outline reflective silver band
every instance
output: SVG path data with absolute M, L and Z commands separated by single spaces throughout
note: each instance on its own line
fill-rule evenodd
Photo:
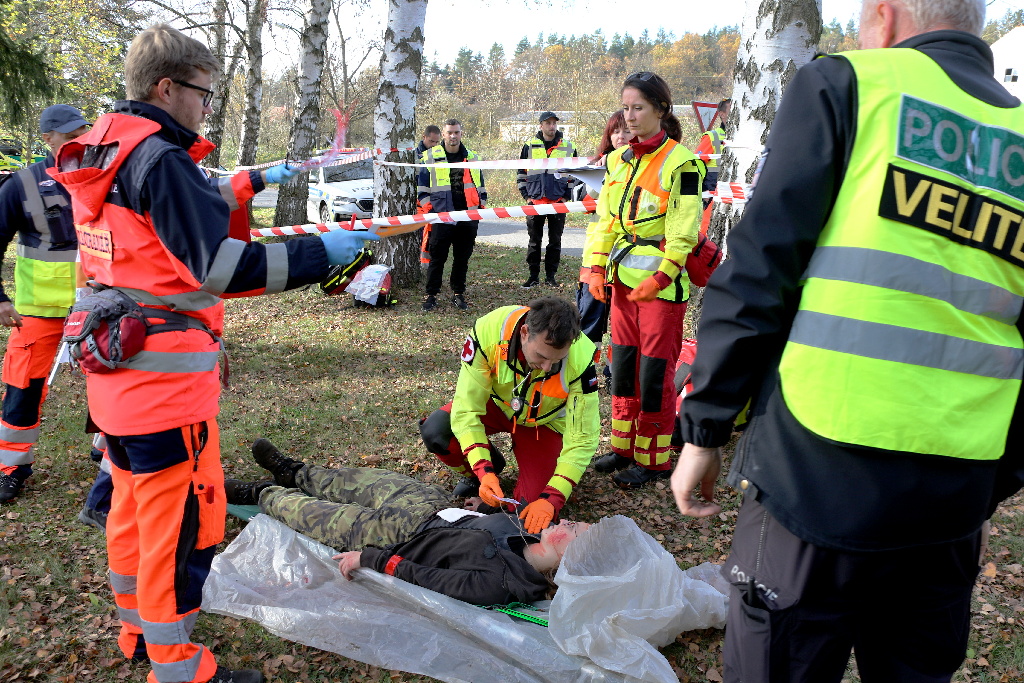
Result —
M 0 465 L 9 466 L 15 466 L 31 464 L 34 462 L 34 444 L 26 451 L 0 450 Z
M 227 178 L 222 178 L 218 180 L 218 189 L 220 194 L 228 205 L 230 211 L 233 212 L 240 208 L 229 177 Z
M 1024 298 L 991 283 L 955 273 L 942 266 L 899 254 L 859 247 L 820 247 L 815 250 L 804 277 L 859 283 L 923 296 L 943 301 L 962 311 L 986 317 L 1005 324 L 1015 324 L 1021 314 Z
M 108 579 L 114 593 L 122 595 L 132 595 L 136 594 L 137 588 L 137 577 L 133 575 L 123 575 L 116 573 L 108 569 Z M 137 624 L 141 626 L 141 623 Z
M 198 610 L 171 622 L 156 622 L 142 621 L 141 625 L 147 643 L 166 646 L 175 645 L 184 645 L 190 643 L 190 635 L 198 617 Z
M 120 366 L 131 370 L 168 373 L 193 373 L 213 371 L 216 367 L 220 356 L 220 351 L 202 352 L 169 352 L 147 351 L 143 350 L 130 358 Z
M 265 245 L 267 266 L 266 289 L 265 294 L 275 294 L 285 290 L 287 283 L 289 271 L 289 259 L 287 249 L 283 242 Z
M 222 301 L 218 296 L 204 291 L 197 291 L 178 294 L 157 296 L 142 290 L 120 287 L 115 288 L 130 297 L 139 304 L 153 306 L 165 306 L 173 310 L 182 311 L 199 311 L 210 307 Z
M 206 278 L 202 285 L 202 290 L 218 295 L 224 294 L 238 267 L 243 252 L 247 244 L 234 238 L 227 238 L 222 241 L 210 267 Z
M 637 270 L 652 271 L 650 272 L 658 271 L 663 261 L 663 257 L 650 255 L 638 255 L 631 252 L 624 257 L 619 262 L 619 266 L 630 268 Z
M 98 450 L 105 451 L 107 447 L 106 438 L 104 434 L 99 432 L 94 435 L 92 442 L 92 446 Z
M 77 249 L 71 249 L 53 250 L 35 247 L 30 247 L 19 242 L 16 246 L 17 257 L 26 258 L 38 261 L 56 263 L 74 263 L 77 259 Z M 44 234 L 45 238 L 49 234 Z M 48 244 L 45 240 L 43 243 Z
M 150 664 L 158 683 L 187 683 L 194 680 L 202 659 L 204 650 L 201 646 L 199 651 L 189 659 L 170 663 L 161 663 L 150 659 Z M 150 642 L 147 634 L 146 641 Z
M 34 227 L 42 236 L 44 242 L 50 242 L 50 232 L 48 223 L 45 216 L 45 209 L 35 176 L 29 169 L 25 168 L 16 172 L 16 176 L 22 185 L 26 199 L 23 203 L 25 213 L 31 217 Z
M 112 473 L 112 465 L 109 459 L 105 457 L 100 460 L 99 469 L 103 472 L 110 474 Z
M 40 432 L 40 427 L 25 429 L 18 429 L 0 424 L 0 441 L 5 441 L 11 443 L 37 443 Z
M 1004 380 L 1020 380 L 1024 374 L 1024 350 L 972 341 L 946 335 L 885 324 L 858 320 L 811 311 L 802 310 L 797 313 L 790 332 L 789 341 L 807 346 L 865 357 Z
M 127 623 L 140 628 L 142 627 L 142 622 L 137 609 L 118 607 L 118 617 L 120 621 Z

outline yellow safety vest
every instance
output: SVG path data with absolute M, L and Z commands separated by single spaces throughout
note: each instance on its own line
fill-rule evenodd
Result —
M 1024 132 L 1024 107 L 994 108 L 964 93 L 933 60 L 914 49 L 886 49 L 844 53 L 856 72 L 858 101 L 856 137 L 841 190 L 805 273 L 800 303 L 780 365 L 782 393 L 791 412 L 810 431 L 832 441 L 889 450 L 979 460 L 1001 457 L 1024 374 L 1024 345 L 1016 325 L 1024 302 Z

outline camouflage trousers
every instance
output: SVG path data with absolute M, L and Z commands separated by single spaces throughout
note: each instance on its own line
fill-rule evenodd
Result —
M 406 541 L 414 534 L 421 524 L 438 511 L 452 505 L 450 494 L 440 487 L 423 483 L 403 474 L 374 468 L 346 468 L 330 469 L 307 464 L 297 472 L 295 478 L 298 490 L 275 486 L 265 489 L 260 496 L 260 510 L 311 538 L 340 551 L 358 550 L 368 545 L 383 546 Z

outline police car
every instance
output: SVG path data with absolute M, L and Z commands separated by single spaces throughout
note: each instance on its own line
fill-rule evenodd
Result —
M 353 215 L 358 219 L 371 218 L 373 210 L 373 169 L 372 160 L 366 159 L 351 163 L 325 167 L 311 171 L 309 177 L 309 191 L 307 203 L 307 219 L 313 222 L 334 222 L 350 220 Z

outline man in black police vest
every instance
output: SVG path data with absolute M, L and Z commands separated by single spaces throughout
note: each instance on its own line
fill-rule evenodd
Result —
M 728 482 L 745 494 L 725 572 L 733 585 L 725 647 L 725 681 L 788 681 L 839 682 L 853 650 L 863 682 L 948 682 L 964 660 L 970 626 L 970 598 L 978 567 L 983 522 L 1024 482 L 1024 411 L 1020 401 L 1024 355 L 1021 314 L 1024 286 L 1024 107 L 993 78 L 993 55 L 981 38 L 985 0 L 864 0 L 860 27 L 861 50 L 818 59 L 799 70 L 786 92 L 769 135 L 756 192 L 729 239 L 730 255 L 706 288 L 691 392 L 679 417 L 686 444 L 671 482 L 681 512 L 699 517 L 718 513 L 713 490 L 734 418 L 752 396 L 750 422 L 737 448 Z

